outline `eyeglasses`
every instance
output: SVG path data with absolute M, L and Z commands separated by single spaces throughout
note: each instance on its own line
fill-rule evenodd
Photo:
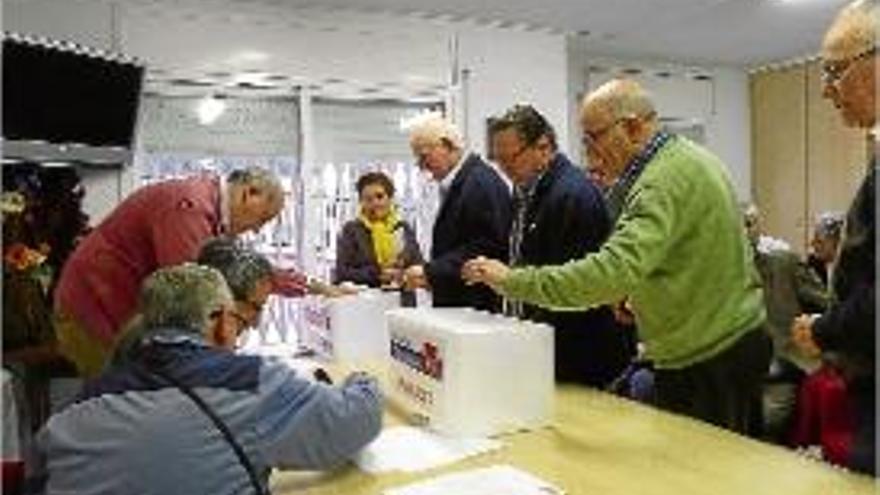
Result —
M 582 144 L 587 147 L 594 145 L 606 134 L 622 122 L 639 118 L 636 116 L 625 116 L 627 117 L 622 117 L 615 120 L 607 126 L 598 130 L 592 131 L 583 130 L 582 137 Z
M 496 157 L 498 162 L 504 164 L 509 164 L 514 162 L 520 158 L 525 152 L 532 148 L 534 144 L 525 144 L 520 146 L 518 150 L 511 154 L 507 155 L 498 154 Z
M 223 307 L 210 313 L 209 316 L 212 319 L 222 318 L 226 314 L 227 314 L 237 321 L 236 336 L 241 335 L 250 325 L 248 319 L 233 309 L 227 307 Z
M 590 131 L 584 129 L 582 133 L 582 144 L 587 147 L 594 145 L 606 134 L 622 122 L 638 120 L 646 120 L 654 117 L 657 113 L 651 112 L 643 115 L 630 115 L 618 118 L 605 127 L 598 130 Z
M 821 78 L 824 84 L 831 85 L 838 83 L 845 75 L 850 68 L 858 61 L 876 54 L 876 47 L 875 47 L 854 56 L 840 60 L 833 61 L 829 61 L 822 66 Z
M 434 149 L 441 144 L 438 142 L 431 143 L 425 143 L 413 148 L 413 152 L 416 161 L 416 165 L 420 168 L 424 168 L 428 156 Z

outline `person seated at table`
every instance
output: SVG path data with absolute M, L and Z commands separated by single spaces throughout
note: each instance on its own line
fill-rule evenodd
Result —
M 360 203 L 360 211 L 357 219 L 351 220 L 344 225 L 339 236 L 337 247 L 336 269 L 334 279 L 336 283 L 347 281 L 372 287 L 389 286 L 399 286 L 403 270 L 410 266 L 423 263 L 423 257 L 413 229 L 408 223 L 399 218 L 397 210 L 393 202 L 395 188 L 388 176 L 381 172 L 368 172 L 359 178 L 356 185 Z
M 818 217 L 814 225 L 812 237 L 810 241 L 810 250 L 806 262 L 821 280 L 824 286 L 828 287 L 829 275 L 836 259 L 844 222 L 844 217 L 841 213 L 833 212 L 823 212 Z
M 232 350 L 244 326 L 222 274 L 212 268 L 189 263 L 159 270 L 145 280 L 140 299 L 144 336 L 129 360 L 105 372 L 84 387 L 77 401 L 51 418 L 38 437 L 35 484 L 42 480 L 44 493 L 110 494 L 142 492 L 172 494 L 220 493 L 267 493 L 271 468 L 327 469 L 342 464 L 379 434 L 384 402 L 376 380 L 362 373 L 350 374 L 338 388 L 303 378 L 291 368 L 271 358 L 237 354 Z
M 254 328 L 258 326 L 265 305 L 272 292 L 274 269 L 269 259 L 260 253 L 248 247 L 233 236 L 219 236 L 209 240 L 200 248 L 196 263 L 216 269 L 223 275 L 233 297 L 237 312 L 242 318 L 241 323 L 248 328 Z M 114 348 L 110 365 L 116 365 L 124 361 L 138 344 L 144 333 L 142 318 L 138 314 L 127 326 Z

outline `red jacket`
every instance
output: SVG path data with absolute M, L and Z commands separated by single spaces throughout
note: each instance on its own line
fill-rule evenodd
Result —
M 142 281 L 158 268 L 195 260 L 202 243 L 209 238 L 221 234 L 220 185 L 219 178 L 212 176 L 200 176 L 179 180 L 170 180 L 139 189 L 123 201 L 100 225 L 81 241 L 64 266 L 55 293 L 55 309 L 75 318 L 109 347 L 122 326 L 135 314 Z

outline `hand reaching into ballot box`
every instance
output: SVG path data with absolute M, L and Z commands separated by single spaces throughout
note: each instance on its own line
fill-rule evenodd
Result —
M 462 278 L 469 284 L 482 283 L 487 285 L 496 290 L 507 277 L 511 269 L 500 261 L 480 256 L 465 263 L 462 269 Z
M 272 293 L 287 297 L 299 297 L 305 295 L 308 291 L 308 277 L 302 273 L 292 269 L 275 269 L 272 276 Z
M 429 284 L 427 278 L 423 265 L 414 265 L 407 268 L 403 273 L 402 279 L 404 288 L 411 290 L 414 290 L 420 288 L 428 288 Z
M 273 293 L 287 297 L 299 297 L 309 294 L 321 295 L 327 297 L 338 297 L 355 294 L 359 292 L 358 288 L 354 286 L 342 286 L 329 284 L 291 269 L 276 269 L 273 274 Z

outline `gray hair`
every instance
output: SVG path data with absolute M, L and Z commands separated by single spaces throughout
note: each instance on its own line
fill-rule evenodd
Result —
M 227 177 L 227 182 L 231 185 L 238 185 L 250 187 L 258 191 L 266 193 L 276 201 L 283 201 L 283 189 L 279 180 L 276 175 L 268 170 L 254 166 L 241 169 L 236 169 L 231 171 Z
M 456 126 L 450 121 L 437 112 L 430 112 L 413 118 L 408 124 L 409 138 L 411 143 L 418 141 L 426 141 L 434 143 L 447 142 L 452 148 L 460 150 L 464 149 L 464 142 Z
M 224 277 L 233 297 L 237 300 L 245 301 L 260 281 L 272 276 L 273 268 L 269 260 L 263 255 L 247 247 L 232 237 L 217 237 L 206 242 L 201 248 L 197 261 L 200 264 L 214 268 L 220 272 Z
M 232 296 L 222 274 L 218 271 L 212 268 L 191 263 L 183 264 L 159 269 L 146 279 L 141 290 L 140 303 L 142 318 L 142 326 L 149 331 L 162 328 L 169 328 L 201 334 L 208 328 L 213 315 L 224 307 L 232 303 Z
M 840 239 L 844 221 L 844 217 L 842 213 L 836 212 L 823 212 L 817 216 L 814 226 L 814 234 L 818 237 L 828 239 L 838 240 Z

